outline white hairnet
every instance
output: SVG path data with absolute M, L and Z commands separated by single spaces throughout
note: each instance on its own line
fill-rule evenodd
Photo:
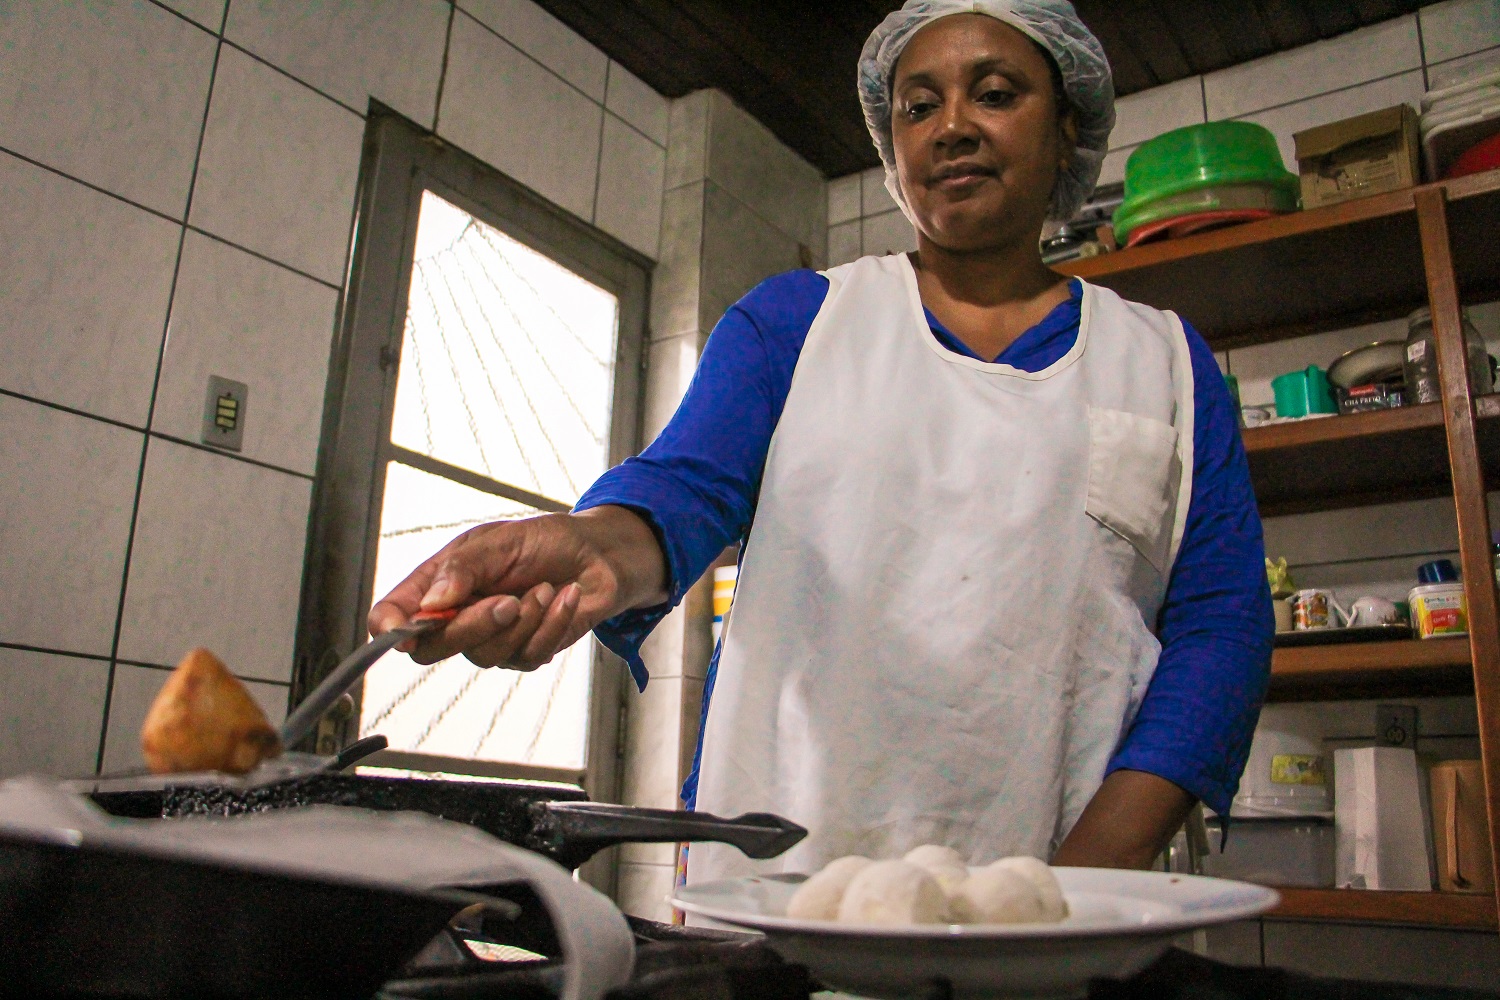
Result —
M 1048 217 L 1054 221 L 1070 220 L 1093 189 L 1100 170 L 1115 119 L 1113 77 L 1101 44 L 1078 18 L 1069 0 L 907 0 L 903 7 L 887 16 L 866 40 L 858 66 L 859 94 L 867 125 L 886 170 L 886 187 L 906 214 L 911 215 L 897 181 L 892 135 L 891 91 L 896 64 L 907 43 L 920 28 L 941 17 L 961 13 L 980 13 L 992 16 L 1026 35 L 1051 56 L 1060 71 L 1066 95 L 1073 110 L 1078 131 L 1077 147 L 1068 170 L 1058 176 Z

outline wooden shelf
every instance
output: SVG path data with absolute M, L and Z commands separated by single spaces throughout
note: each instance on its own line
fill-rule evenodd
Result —
M 1495 236 L 1500 232 L 1500 169 L 1445 182 L 1449 204 L 1449 220 L 1454 266 L 1463 302 L 1488 301 L 1500 295 L 1500 251 Z
M 1352 643 L 1276 648 L 1273 653 L 1270 701 L 1328 700 L 1385 697 L 1414 697 L 1473 693 L 1473 680 L 1469 642 L 1462 638 L 1364 643 Z
M 1280 905 L 1266 915 L 1270 919 L 1279 919 L 1374 922 L 1399 925 L 1436 927 L 1495 932 L 1497 928 L 1496 898 L 1492 895 L 1450 893 L 1290 888 L 1276 888 L 1282 898 Z
M 1500 228 L 1500 175 L 1500 169 L 1067 263 L 1055 269 L 1113 289 L 1127 299 L 1178 312 L 1220 350 L 1402 317 L 1418 306 L 1431 307 L 1442 403 L 1246 430 L 1244 440 L 1257 502 L 1266 516 L 1439 495 L 1451 496 L 1472 634 L 1461 639 L 1281 648 L 1273 653 L 1271 700 L 1329 700 L 1472 693 L 1477 710 L 1489 816 L 1500 817 L 1500 605 L 1493 579 L 1487 489 L 1500 472 L 1500 395 L 1472 399 L 1466 383 L 1460 305 L 1500 298 L 1500 257 L 1494 243 Z M 1287 889 L 1273 919 L 1365 922 L 1497 932 L 1496 897 L 1453 894 Z
M 1441 495 L 1452 490 L 1441 407 L 1434 403 L 1250 428 L 1243 435 L 1258 507 L 1264 517 Z
M 1429 299 L 1414 199 L 1425 188 L 1413 188 L 1069 262 L 1056 269 L 1114 289 L 1125 297 L 1179 312 L 1218 350 L 1399 317 Z M 1494 252 L 1494 233 L 1500 221 L 1500 169 L 1427 187 L 1445 187 L 1452 202 L 1455 267 L 1467 298 L 1500 289 L 1500 255 Z
M 1263 517 L 1447 495 L 1451 492 L 1451 479 L 1441 407 L 1436 402 L 1372 412 L 1276 424 L 1246 429 L 1243 435 L 1255 496 Z M 1478 397 L 1475 402 L 1481 456 L 1491 482 L 1500 482 L 1500 393 Z

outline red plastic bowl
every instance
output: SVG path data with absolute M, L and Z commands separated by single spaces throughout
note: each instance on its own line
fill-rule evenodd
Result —
M 1469 148 L 1457 158 L 1445 173 L 1445 177 L 1454 178 L 1482 172 L 1500 167 L 1500 132 Z
M 1281 213 L 1265 209 L 1240 209 L 1236 210 L 1221 210 L 1190 213 L 1141 225 L 1131 232 L 1126 245 L 1132 247 L 1156 240 L 1177 238 L 1212 229 L 1268 218 Z

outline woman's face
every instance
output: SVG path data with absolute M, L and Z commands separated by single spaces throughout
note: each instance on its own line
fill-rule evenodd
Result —
M 1029 38 L 995 18 L 980 14 L 954 14 L 932 22 L 913 36 L 898 61 L 894 80 L 892 128 L 898 178 L 918 229 L 935 245 L 952 251 L 974 251 L 1036 242 L 1048 210 L 1055 180 L 1073 150 L 1075 131 L 1070 117 L 1059 117 L 1048 59 Z

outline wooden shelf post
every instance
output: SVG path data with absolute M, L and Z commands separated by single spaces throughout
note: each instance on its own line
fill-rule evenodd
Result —
M 1458 529 L 1460 557 L 1468 607 L 1468 625 L 1491 838 L 1492 857 L 1500 863 L 1500 850 L 1493 835 L 1500 812 L 1500 612 L 1494 579 L 1485 477 L 1479 451 L 1454 256 L 1450 239 L 1446 193 L 1440 185 L 1416 190 L 1415 200 L 1431 312 Z

